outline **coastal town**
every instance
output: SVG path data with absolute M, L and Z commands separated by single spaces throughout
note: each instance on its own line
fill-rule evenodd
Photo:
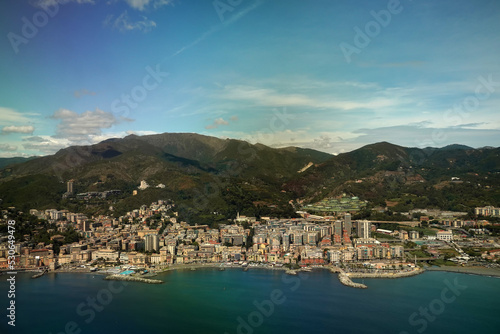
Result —
M 302 218 L 284 219 L 269 217 L 249 217 L 238 214 L 235 220 L 213 227 L 188 223 L 179 220 L 176 204 L 171 200 L 159 200 L 148 205 L 144 205 L 117 218 L 106 216 L 92 216 L 55 209 L 42 210 L 32 209 L 30 215 L 54 225 L 57 230 L 49 230 L 51 242 L 34 244 L 28 235 L 14 244 L 16 269 L 56 271 L 101 271 L 111 274 L 121 274 L 152 273 L 170 268 L 203 265 L 241 267 L 247 269 L 256 266 L 277 269 L 287 269 L 292 275 L 298 268 L 330 266 L 351 274 L 362 273 L 374 275 L 382 273 L 398 273 L 404 275 L 409 271 L 417 271 L 422 267 L 439 265 L 454 266 L 458 269 L 474 266 L 497 268 L 500 249 L 497 236 L 490 236 L 488 220 L 463 220 L 459 218 L 462 213 L 447 212 L 436 210 L 420 210 L 419 218 L 402 222 L 377 222 L 365 220 L 353 220 L 350 211 L 339 212 L 336 216 L 317 216 L 304 211 L 297 212 Z M 9 249 L 4 236 L 0 245 L 0 269 L 7 270 Z M 498 208 L 487 207 L 475 209 L 483 215 L 498 215 Z M 78 235 L 78 241 L 68 243 L 64 235 L 69 229 Z M 1 212 L 4 222 L 15 208 Z M 383 228 L 389 223 L 397 229 Z

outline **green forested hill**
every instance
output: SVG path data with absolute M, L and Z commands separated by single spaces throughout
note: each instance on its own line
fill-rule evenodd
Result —
M 237 212 L 248 215 L 277 215 L 294 216 L 297 201 L 311 202 L 345 193 L 369 201 L 371 207 L 386 205 L 386 201 L 391 202 L 393 211 L 406 211 L 414 208 L 433 207 L 452 210 L 469 211 L 475 206 L 492 205 L 500 206 L 500 148 L 473 149 L 463 145 L 452 145 L 442 148 L 407 148 L 384 142 L 372 144 L 353 151 L 335 156 L 314 150 L 291 147 L 279 149 L 232 139 L 223 139 L 188 133 L 167 133 L 147 136 L 129 136 L 122 139 L 111 139 L 92 146 L 71 147 L 61 150 L 55 154 L 4 167 L 0 172 L 0 196 L 3 206 L 15 206 L 26 210 L 32 208 L 66 208 L 80 212 L 110 214 L 109 207 L 115 207 L 115 215 L 162 198 L 171 198 L 181 205 L 184 216 L 196 218 L 198 222 L 223 220 L 235 216 Z M 74 179 L 75 193 L 116 189 L 122 190 L 122 194 L 103 200 L 86 201 L 73 199 L 61 200 L 69 179 Z M 147 181 L 152 187 L 132 196 L 141 180 Z M 312 166 L 303 172 L 298 172 L 311 162 Z M 154 188 L 161 183 L 166 188 Z

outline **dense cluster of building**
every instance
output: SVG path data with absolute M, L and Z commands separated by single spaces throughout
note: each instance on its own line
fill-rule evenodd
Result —
M 184 222 L 178 222 L 174 203 L 170 201 L 158 201 L 130 212 L 118 218 L 104 216 L 90 217 L 65 210 L 29 210 L 31 214 L 55 224 L 57 228 L 56 234 L 51 235 L 51 240 L 63 242 L 65 238 L 62 234 L 68 227 L 72 227 L 84 237 L 80 242 L 62 245 L 56 255 L 52 244 L 39 244 L 34 249 L 26 243 L 16 243 L 17 262 L 20 267 L 31 267 L 48 266 L 52 268 L 71 263 L 81 264 L 105 262 L 117 262 L 140 266 L 163 264 L 204 262 L 209 263 L 244 261 L 278 264 L 297 264 L 301 265 L 335 263 L 371 259 L 390 259 L 403 257 L 403 247 L 391 245 L 370 238 L 371 224 L 367 221 L 352 222 L 350 214 L 346 214 L 343 220 L 330 221 L 303 219 L 272 219 L 266 216 L 259 222 L 253 217 L 238 216 L 235 221 L 213 229 L 206 225 L 190 225 Z M 6 250 L 0 246 L 0 258 L 5 257 Z M 249 228 L 244 228 L 242 222 L 247 222 Z M 0 268 L 6 264 L 0 259 Z M 353 243 L 352 236 L 359 236 Z
M 175 204 L 170 200 L 161 200 L 148 206 L 144 205 L 118 218 L 106 216 L 88 217 L 84 214 L 52 209 L 44 210 L 30 209 L 31 214 L 55 224 L 57 231 L 51 231 L 51 240 L 63 244 L 56 255 L 53 245 L 40 243 L 34 247 L 27 242 L 15 244 L 16 262 L 22 268 L 46 266 L 53 268 L 67 264 L 84 264 L 127 263 L 131 265 L 142 266 L 193 263 L 217 263 L 241 261 L 277 264 L 317 265 L 332 263 L 347 263 L 359 261 L 398 259 L 405 257 L 402 241 L 420 239 L 419 232 L 405 230 L 393 231 L 378 229 L 369 221 L 352 221 L 350 213 L 345 213 L 338 218 L 316 216 L 304 213 L 302 218 L 292 219 L 274 219 L 262 216 L 259 222 L 253 217 L 238 216 L 235 220 L 215 229 L 205 225 L 191 225 L 178 220 Z M 458 227 L 478 222 L 463 221 L 450 215 L 441 215 L 440 221 L 443 226 Z M 424 238 L 431 240 L 451 241 L 456 238 L 450 230 L 443 230 Z M 79 242 L 64 244 L 64 233 L 69 228 L 73 228 L 84 238 Z M 0 269 L 7 266 L 7 246 L 0 244 Z M 381 238 L 377 239 L 371 238 L 372 232 L 388 235 L 388 239 Z M 489 210 L 487 215 L 495 215 L 495 208 L 485 207 Z M 72 185 L 68 182 L 68 193 L 73 192 Z M 428 220 L 429 216 L 421 216 L 420 221 Z M 393 244 L 391 238 L 401 242 Z
M 485 216 L 500 217 L 500 208 L 498 208 L 491 206 L 488 206 L 484 207 L 476 207 L 475 210 L 475 214 L 478 216 Z

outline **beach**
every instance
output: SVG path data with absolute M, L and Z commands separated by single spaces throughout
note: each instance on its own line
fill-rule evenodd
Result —
M 483 267 L 481 266 L 470 266 L 466 267 L 452 266 L 441 266 L 437 267 L 428 267 L 424 270 L 433 271 L 441 271 L 459 273 L 478 275 L 485 276 L 500 277 L 500 269 Z

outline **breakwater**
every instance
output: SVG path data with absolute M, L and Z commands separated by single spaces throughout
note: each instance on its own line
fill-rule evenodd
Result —
M 342 269 L 338 267 L 333 266 L 328 269 L 333 273 L 338 273 L 339 280 L 343 285 L 351 287 L 358 288 L 366 289 L 368 287 L 364 284 L 352 282 L 351 278 L 399 278 L 408 277 L 420 274 L 424 272 L 424 270 L 420 268 L 416 268 L 412 270 L 408 271 L 404 271 L 383 273 L 360 273 L 346 272 Z
M 353 282 L 348 275 L 348 274 L 341 272 L 343 273 L 339 273 L 339 280 L 343 285 L 351 287 L 358 288 L 366 289 L 368 287 L 364 284 L 358 283 Z
M 424 272 L 424 270 L 420 268 L 416 268 L 416 269 L 409 271 L 390 272 L 384 273 L 347 273 L 347 275 L 351 278 L 400 278 L 414 276 L 420 274 Z
M 33 279 L 38 278 L 44 275 L 47 271 L 48 270 L 44 270 L 38 273 L 33 275 L 32 277 Z
M 117 275 L 109 275 L 105 277 L 105 280 L 116 280 L 127 281 L 140 282 L 150 284 L 160 284 L 164 283 L 164 282 L 160 280 L 144 278 L 140 277 L 115 274 Z
M 339 280 L 343 285 L 351 287 L 358 288 L 366 289 L 368 287 L 364 284 L 358 283 L 353 282 L 350 278 L 348 274 L 342 269 L 338 267 L 332 266 L 333 267 L 329 267 L 330 272 L 339 274 L 338 276 Z

